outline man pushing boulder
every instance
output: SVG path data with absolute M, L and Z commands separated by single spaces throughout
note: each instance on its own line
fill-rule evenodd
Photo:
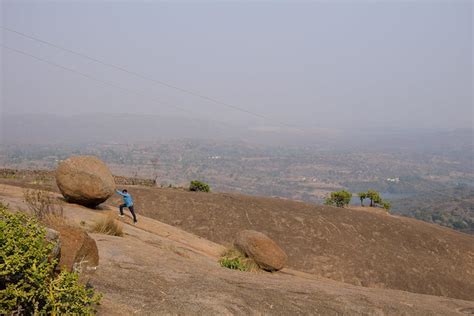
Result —
M 134 210 L 133 201 L 132 197 L 125 188 L 122 191 L 116 190 L 116 193 L 122 196 L 123 200 L 124 203 L 119 206 L 120 213 L 120 217 L 124 217 L 123 210 L 123 208 L 128 208 L 130 211 L 133 217 L 133 221 L 135 225 L 137 222 L 136 216 Z

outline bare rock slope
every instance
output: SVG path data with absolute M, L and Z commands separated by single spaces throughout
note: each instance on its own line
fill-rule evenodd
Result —
M 173 189 L 139 188 L 129 188 L 135 198 L 137 212 L 183 229 L 215 242 L 230 245 L 239 231 L 249 229 L 263 232 L 276 242 L 288 254 L 288 267 L 334 280 L 368 287 L 397 289 L 411 292 L 474 300 L 474 237 L 445 228 L 408 218 L 389 215 L 381 211 L 354 210 L 315 205 L 294 201 L 271 198 L 255 197 L 224 193 L 196 193 Z
M 220 267 L 217 261 L 225 247 L 162 222 L 146 217 L 142 213 L 138 225 L 131 225 L 131 218 L 124 219 L 124 238 L 99 234 L 91 234 L 98 247 L 100 263 L 97 269 L 88 279 L 91 284 L 105 295 L 99 310 L 99 315 L 133 315 L 182 314 L 220 315 L 225 314 L 272 314 L 279 315 L 316 314 L 327 315 L 467 315 L 474 311 L 474 301 L 411 293 L 396 290 L 361 287 L 286 268 L 276 273 L 263 272 L 255 273 L 235 271 Z M 66 204 L 63 212 L 71 224 L 89 227 L 101 217 L 117 213 L 115 208 L 105 206 L 100 210 L 92 210 L 73 204 Z M 0 200 L 12 207 L 24 208 L 20 188 L 0 184 Z M 138 193 L 136 197 L 144 197 Z

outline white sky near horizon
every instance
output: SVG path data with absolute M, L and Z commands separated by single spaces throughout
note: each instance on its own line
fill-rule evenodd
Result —
M 63 2 L 43 1 L 12 1 L 2 0 L 1 25 L 180 87 L 194 91 L 269 117 L 268 126 L 280 122 L 303 127 L 343 127 L 354 128 L 363 126 L 410 128 L 464 128 L 473 127 L 473 1 L 406 1 L 300 2 L 286 1 L 178 2 L 158 1 L 136 2 L 92 1 Z M 1 73 L 2 102 L 1 109 L 4 114 L 51 113 L 62 115 L 97 113 L 119 113 L 177 115 L 231 122 L 261 122 L 253 117 L 132 76 L 20 36 L 2 29 L 3 44 L 103 80 L 111 81 L 128 89 L 142 91 L 138 95 L 102 84 L 6 49 L 1 49 L 2 68 Z M 183 107 L 187 113 L 181 113 L 169 105 Z

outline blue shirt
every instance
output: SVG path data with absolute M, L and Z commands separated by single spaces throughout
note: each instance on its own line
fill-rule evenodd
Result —
M 123 193 L 117 190 L 116 193 L 122 196 L 123 198 L 124 204 L 127 206 L 125 207 L 133 206 L 133 200 L 130 194 L 126 193 Z

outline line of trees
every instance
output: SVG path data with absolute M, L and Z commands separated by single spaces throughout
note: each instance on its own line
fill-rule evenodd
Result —
M 364 206 L 364 200 L 369 198 L 370 202 L 370 207 L 378 207 L 376 206 L 382 207 L 387 210 L 391 209 L 391 204 L 389 201 L 385 200 L 382 199 L 379 192 L 370 189 L 366 192 L 360 192 L 357 194 L 359 197 L 361 202 L 361 206 Z
M 361 206 L 364 206 L 364 200 L 369 198 L 370 202 L 370 207 L 382 207 L 388 211 L 391 207 L 391 202 L 382 199 L 379 192 L 370 189 L 366 192 L 360 192 L 357 194 L 361 202 Z M 342 207 L 347 206 L 350 202 L 352 198 L 352 193 L 345 190 L 340 190 L 342 191 L 331 192 L 330 196 L 325 200 L 325 205 L 330 205 L 338 207 Z

